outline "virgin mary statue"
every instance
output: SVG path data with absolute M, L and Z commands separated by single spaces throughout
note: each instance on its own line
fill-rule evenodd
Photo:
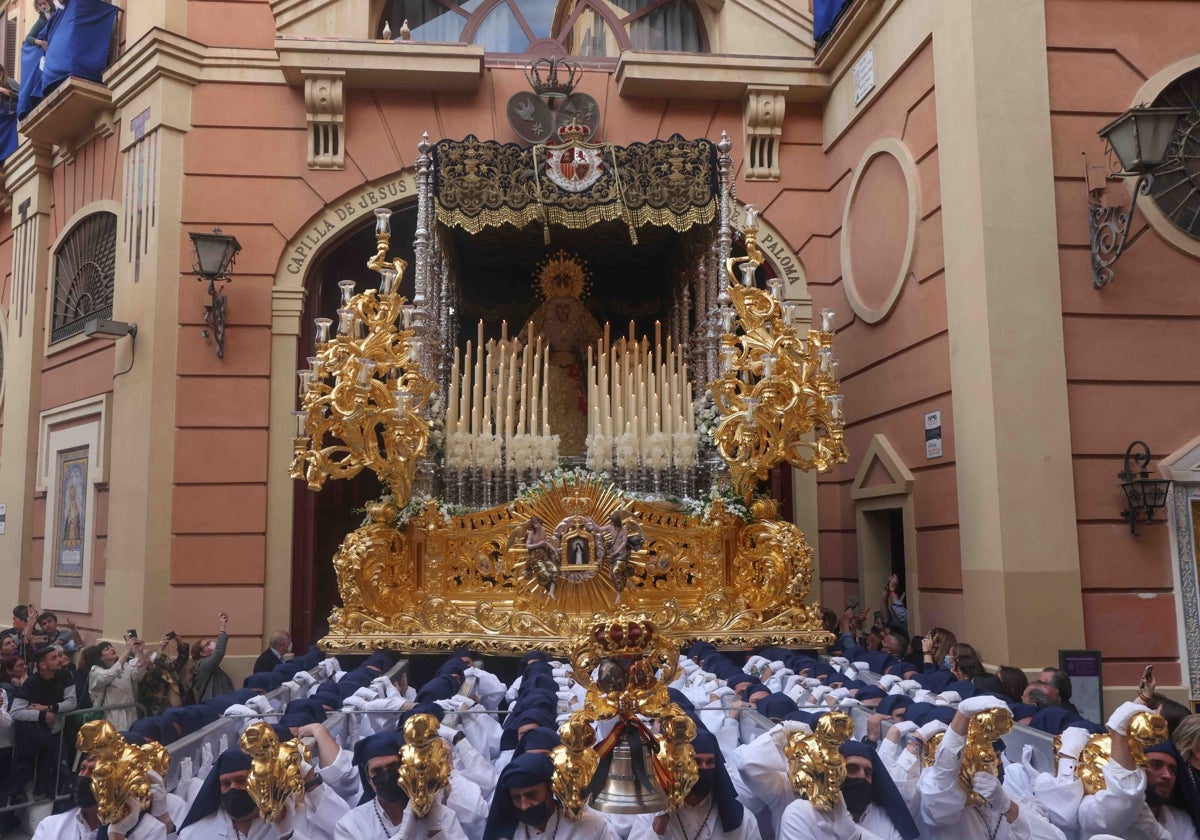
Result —
M 548 399 L 548 414 L 551 432 L 560 436 L 560 453 L 564 455 L 581 455 L 585 452 L 588 411 L 584 373 L 586 347 L 594 344 L 602 335 L 601 325 L 581 301 L 589 285 L 589 275 L 579 256 L 560 251 L 542 261 L 536 280 L 536 288 L 544 300 L 531 315 L 522 331 L 522 335 L 540 335 L 549 348 Z

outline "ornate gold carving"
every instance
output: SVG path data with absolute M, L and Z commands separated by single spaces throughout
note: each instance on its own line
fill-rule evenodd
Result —
M 128 744 L 108 721 L 98 720 L 85 723 L 80 729 L 76 739 L 76 746 L 79 751 L 95 757 L 96 761 L 91 774 L 91 786 L 98 805 L 98 820 L 107 825 L 129 816 L 131 801 L 136 801 L 143 810 L 149 808 L 151 797 L 151 772 L 163 779 L 169 767 L 170 759 L 164 747 L 156 742 L 140 745 Z
M 785 750 L 788 763 L 788 774 L 795 794 L 810 801 L 815 809 L 828 814 L 836 805 L 841 796 L 841 785 L 846 777 L 846 763 L 838 748 L 854 735 L 854 722 L 849 716 L 841 712 L 831 712 L 820 716 L 812 733 L 795 732 L 789 737 Z
M 450 750 L 439 734 L 439 721 L 431 714 L 417 714 L 411 716 L 404 724 L 405 745 L 401 748 L 401 760 L 399 785 L 408 796 L 414 815 L 419 818 L 427 816 L 436 801 L 437 794 L 449 783 L 451 770 Z
M 304 781 L 301 765 L 309 761 L 309 749 L 297 739 L 281 743 L 270 725 L 265 722 L 249 725 L 241 735 L 239 744 L 243 752 L 250 756 L 252 762 L 246 789 L 258 808 L 261 818 L 268 823 L 274 822 L 285 814 L 289 800 L 300 801 L 304 793 Z
M 554 794 L 570 820 L 578 820 L 586 804 L 586 790 L 591 783 L 600 761 L 594 750 L 595 730 L 587 719 L 572 717 L 559 728 L 561 743 L 550 752 L 554 768 L 552 783 Z
M 1106 788 L 1103 769 L 1111 759 L 1111 735 L 1106 733 L 1092 735 L 1080 753 L 1075 770 L 1075 775 L 1082 783 L 1085 794 L 1090 795 Z M 1126 738 L 1130 753 L 1137 767 L 1144 769 L 1148 764 L 1144 750 L 1149 747 L 1167 740 L 1169 736 L 1167 723 L 1162 716 L 1148 709 L 1133 716 L 1127 726 L 1128 734 Z M 1059 743 L 1056 738 L 1056 752 Z
M 661 719 L 661 732 L 658 751 L 659 760 L 669 775 L 669 781 L 664 791 L 672 808 L 677 808 L 694 786 L 699 778 L 694 749 L 690 744 L 696 736 L 695 722 L 685 714 L 671 714 Z
M 983 805 L 985 801 L 982 796 L 973 790 L 973 781 L 975 773 L 983 771 L 999 777 L 999 758 L 993 745 L 995 741 L 1012 730 L 1013 722 L 1012 713 L 1007 709 L 992 708 L 979 713 L 971 717 L 960 767 L 959 781 L 967 793 L 968 805 L 973 807 Z
M 377 231 L 378 251 L 367 264 L 385 277 L 380 288 L 353 294 L 352 282 L 344 289 L 337 335 L 324 342 L 318 337 L 316 361 L 311 371 L 300 371 L 302 410 L 296 414 L 302 426 L 294 440 L 291 477 L 306 478 L 310 489 L 320 490 L 327 478 L 351 478 L 368 467 L 388 486 L 398 504 L 407 504 L 417 463 L 427 450 L 430 426 L 421 416 L 436 386 L 419 372 L 411 329 L 396 328 L 405 309 L 405 299 L 394 292 L 406 266 L 403 260 L 385 261 L 389 240 L 385 218 Z
M 805 471 L 815 469 L 822 472 L 849 459 L 843 437 L 843 420 L 832 354 L 832 321 L 808 332 L 807 341 L 800 339 L 791 325 L 781 297 L 753 286 L 753 271 L 764 260 L 756 240 L 756 212 L 748 211 L 745 231 L 748 257 L 730 259 L 727 264 L 728 290 L 733 305 L 722 339 L 722 375 L 707 386 L 722 417 L 713 436 L 721 456 L 728 462 L 735 488 L 749 502 L 758 481 L 765 480 L 774 465 L 785 462 Z M 741 266 L 746 273 L 741 283 L 736 276 L 734 266 Z
M 707 522 L 661 506 L 633 500 L 599 480 L 575 483 L 555 479 L 541 491 L 505 506 L 460 516 L 443 517 L 435 505 L 427 506 L 400 532 L 392 524 L 397 508 L 385 502 L 370 506 L 367 523 L 347 536 L 334 560 L 343 605 L 331 613 L 331 633 L 321 643 L 326 650 L 350 652 L 381 648 L 409 651 L 442 651 L 466 644 L 491 654 L 520 654 L 534 648 L 566 653 L 573 639 L 622 606 L 649 617 L 664 636 L 673 639 L 703 638 L 728 648 L 772 644 L 823 646 L 832 639 L 820 626 L 820 605 L 803 603 L 811 577 L 811 551 L 798 528 L 779 521 L 744 522 L 716 505 Z M 552 595 L 526 572 L 528 558 L 523 536 L 532 515 L 542 517 L 548 535 L 577 516 L 600 524 L 614 512 L 623 512 L 629 532 L 643 535 L 643 546 L 632 553 L 620 606 L 602 550 L 599 563 L 577 572 L 564 565 Z

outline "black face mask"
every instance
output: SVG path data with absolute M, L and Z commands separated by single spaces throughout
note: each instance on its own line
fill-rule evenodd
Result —
M 847 778 L 842 785 L 842 794 L 849 812 L 856 820 L 860 818 L 872 801 L 874 792 L 872 783 L 864 778 Z
M 698 769 L 698 779 L 688 795 L 700 797 L 707 796 L 715 788 L 717 777 L 717 768 Z
M 235 820 L 244 819 L 254 813 L 257 807 L 247 791 L 236 788 L 232 788 L 220 795 L 222 807 L 231 818 Z
M 553 808 L 550 802 L 547 801 L 523 810 L 517 809 L 516 816 L 519 821 L 527 825 L 537 826 L 544 825 L 549 819 L 553 812 Z
M 81 776 L 76 778 L 72 793 L 72 797 L 75 805 L 82 809 L 88 809 L 97 807 L 97 801 L 93 792 L 90 777 L 85 777 Z
M 371 777 L 377 796 L 382 800 L 389 803 L 406 805 L 409 797 L 399 785 L 399 767 L 389 767 L 374 773 Z

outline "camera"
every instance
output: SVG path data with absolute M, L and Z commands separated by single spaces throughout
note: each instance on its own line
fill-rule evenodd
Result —
M 126 635 L 131 639 L 138 639 L 138 634 L 136 629 L 128 629 Z

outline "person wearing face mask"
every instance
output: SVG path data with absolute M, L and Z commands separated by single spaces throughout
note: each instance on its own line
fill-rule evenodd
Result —
M 386 840 L 395 836 L 407 840 L 466 840 L 466 836 L 453 810 L 443 805 L 441 794 L 436 797 L 431 811 L 423 817 L 417 817 L 410 806 L 408 795 L 398 784 L 401 764 L 400 749 L 403 745 L 402 737 L 396 732 L 381 732 L 360 740 L 354 750 L 354 762 L 362 775 L 364 793 L 362 803 L 344 816 L 336 827 L 335 840 Z
M 738 798 L 716 738 L 708 732 L 702 732 L 692 741 L 698 773 L 697 781 L 680 807 L 673 812 L 654 815 L 642 815 L 635 820 L 629 834 L 629 840 L 740 840 L 759 840 L 761 834 L 753 816 L 747 814 Z
M 253 673 L 261 673 L 273 671 L 275 667 L 284 661 L 284 657 L 292 653 L 292 639 L 287 631 L 280 630 L 271 635 L 267 649 L 262 652 L 256 660 L 253 667 Z
M 842 794 L 848 810 L 855 823 L 886 840 L 915 840 L 919 835 L 919 831 L 901 794 L 874 747 L 858 741 L 847 741 L 839 747 L 847 765 L 847 776 L 842 785 Z
M 247 790 L 251 763 L 250 756 L 235 748 L 221 753 L 194 799 L 178 835 L 181 840 L 332 840 L 337 822 L 348 813 L 348 806 L 320 780 L 309 766 L 302 764 L 306 792 L 300 801 L 290 800 L 284 814 L 270 824 L 262 820 L 258 808 Z
M 92 774 L 96 761 L 93 756 L 84 756 L 71 787 L 73 807 L 66 811 L 47 817 L 40 822 L 33 836 L 34 840 L 96 840 L 107 837 L 111 840 L 164 840 L 168 835 L 168 828 L 163 822 L 142 811 L 136 803 L 132 804 L 127 817 L 108 826 L 102 826 L 98 814 L 98 804 L 92 789 Z M 160 788 L 158 796 L 165 796 L 165 791 Z
M 482 840 L 615 840 L 616 836 L 610 826 L 599 813 L 585 808 L 577 821 L 570 820 L 561 809 L 552 791 L 553 764 L 548 756 L 530 752 L 513 759 L 500 775 Z

